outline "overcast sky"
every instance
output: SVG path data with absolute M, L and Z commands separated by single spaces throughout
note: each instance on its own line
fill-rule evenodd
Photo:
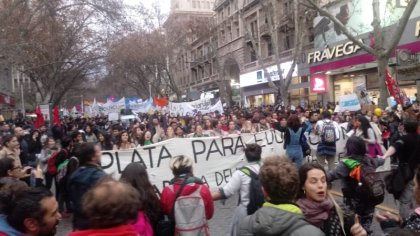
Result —
M 133 5 L 137 5 L 140 3 L 144 4 L 147 7 L 151 7 L 156 1 L 161 7 L 162 11 L 164 14 L 168 14 L 169 13 L 170 5 L 170 0 L 123 0 L 126 4 Z

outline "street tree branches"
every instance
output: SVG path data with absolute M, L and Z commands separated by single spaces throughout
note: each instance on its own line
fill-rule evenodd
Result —
M 402 34 L 413 11 L 417 4 L 418 0 L 410 0 L 404 10 L 401 16 L 394 26 L 388 28 L 384 23 L 384 16 L 380 9 L 381 9 L 381 4 L 388 4 L 387 1 L 375 0 L 370 0 L 372 10 L 371 35 L 372 36 L 370 40 L 360 41 L 360 35 L 350 29 L 341 21 L 324 7 L 319 1 L 313 0 L 298 0 L 308 8 L 315 10 L 322 16 L 326 17 L 334 23 L 348 39 L 365 51 L 372 55 L 376 58 L 378 65 L 378 71 L 380 95 L 379 102 L 379 107 L 386 107 L 386 100 L 388 92 L 386 87 L 385 78 L 385 72 L 389 62 L 389 60 L 392 56 L 401 38 Z
M 95 74 L 100 73 L 100 67 L 104 62 L 106 54 L 105 46 L 109 43 L 110 38 L 115 34 L 118 28 L 122 26 L 123 19 L 121 0 L 80 0 L 76 1 L 60 0 L 51 1 L 37 0 L 5 0 L 0 3 L 0 29 L 0 50 L 9 63 L 30 79 L 41 98 L 41 103 L 51 103 L 56 105 L 60 102 L 68 90 L 75 89 Z
M 264 74 L 268 81 L 269 86 L 276 90 L 276 105 L 289 105 L 288 91 L 297 65 L 301 62 L 300 57 L 303 47 L 308 41 L 309 32 L 308 31 L 312 15 L 304 11 L 302 5 L 297 1 L 260 0 L 261 11 L 265 18 L 265 22 L 260 22 L 259 25 L 265 24 L 268 29 L 268 40 L 272 47 L 274 61 L 278 72 L 278 82 L 274 82 L 272 76 L 268 70 L 268 66 L 265 60 L 268 55 L 263 55 L 259 45 L 261 41 L 260 30 L 252 29 L 244 14 L 246 1 L 240 12 L 240 16 L 244 26 L 245 38 L 249 40 L 251 53 L 255 55 L 259 65 L 263 68 Z M 281 66 L 285 59 L 282 55 L 285 49 L 279 46 L 284 43 L 285 38 L 279 38 L 282 33 L 293 34 L 294 44 L 294 48 L 288 48 L 285 50 L 291 50 L 291 67 L 287 70 Z M 285 10 L 284 8 L 287 4 L 283 2 L 287 2 L 291 7 Z

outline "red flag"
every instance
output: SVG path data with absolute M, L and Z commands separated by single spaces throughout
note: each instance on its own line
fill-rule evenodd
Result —
M 406 95 L 399 87 L 397 81 L 393 78 L 389 72 L 388 68 L 386 68 L 385 75 L 385 81 L 390 95 L 393 96 L 397 104 L 406 105 L 407 101 L 409 101 L 408 97 Z
M 154 97 L 154 101 L 155 105 L 160 107 L 164 107 L 168 106 L 168 99 L 166 98 L 162 98 Z
M 42 113 L 39 104 L 36 108 L 35 113 L 37 115 L 37 119 L 35 121 L 34 125 L 36 129 L 40 128 L 41 126 L 45 125 L 45 122 L 44 117 Z
M 59 110 L 58 106 L 55 106 L 53 110 L 53 124 L 55 125 L 59 125 L 61 123 L 60 118 Z

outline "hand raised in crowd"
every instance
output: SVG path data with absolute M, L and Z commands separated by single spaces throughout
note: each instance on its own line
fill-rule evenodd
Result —
M 33 168 L 32 172 L 34 175 L 36 179 L 43 179 L 44 177 L 43 171 L 42 170 L 40 166 L 38 165 L 34 170 Z
M 388 211 L 384 212 L 382 212 L 378 211 L 375 215 L 376 220 L 380 223 L 380 222 L 387 221 L 394 221 L 400 224 L 402 223 L 402 220 L 400 216 L 389 212 Z
M 21 173 L 20 177 L 21 176 L 20 178 L 25 178 L 30 176 L 31 175 L 31 171 L 28 171 L 32 169 L 32 167 L 28 166 L 25 167 L 21 169 Z
M 367 232 L 366 231 L 362 226 L 359 221 L 359 219 L 358 215 L 355 215 L 355 219 L 354 223 L 355 222 L 353 226 L 351 227 L 350 231 L 353 236 L 367 236 Z

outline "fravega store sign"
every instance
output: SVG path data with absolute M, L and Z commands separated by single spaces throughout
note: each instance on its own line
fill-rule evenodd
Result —
M 309 64 L 321 62 L 325 60 L 330 60 L 353 54 L 354 54 L 360 50 L 360 47 L 352 42 L 353 41 L 350 41 L 343 44 L 340 44 L 330 48 L 327 48 L 321 51 L 316 51 L 308 53 L 307 58 L 307 63 Z

